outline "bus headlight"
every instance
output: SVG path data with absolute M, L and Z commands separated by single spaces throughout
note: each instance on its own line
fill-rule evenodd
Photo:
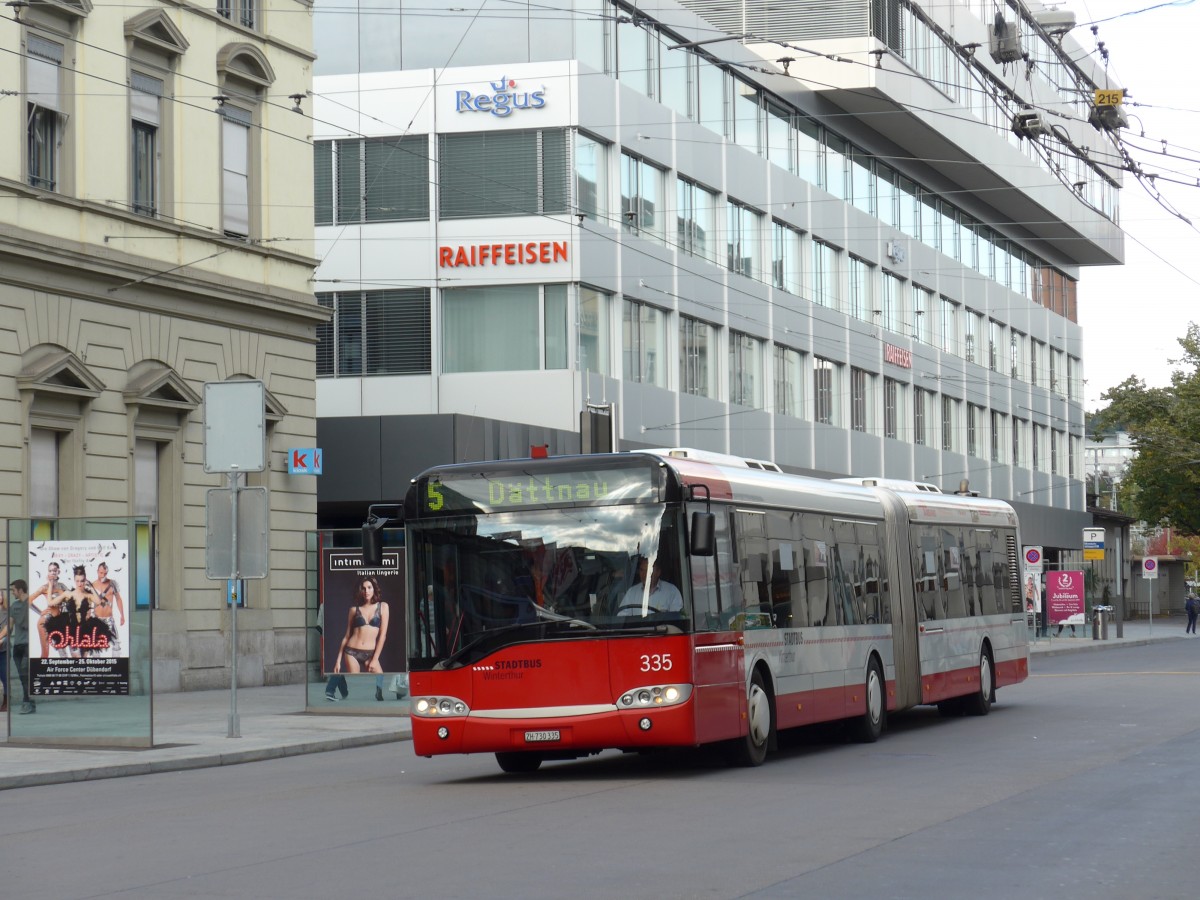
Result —
M 667 685 L 656 685 L 634 688 L 620 695 L 615 705 L 619 709 L 641 709 L 677 705 L 689 700 L 692 690 L 692 684 L 669 684 Z
M 443 718 L 449 716 L 464 716 L 469 714 L 469 707 L 464 701 L 453 697 L 437 697 L 427 696 L 412 699 L 411 714 L 418 717 L 427 718 Z

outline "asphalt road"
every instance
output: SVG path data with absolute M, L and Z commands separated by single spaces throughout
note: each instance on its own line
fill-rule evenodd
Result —
M 999 693 L 1000 702 L 986 718 L 943 719 L 925 708 L 892 719 L 890 732 L 876 745 L 847 744 L 835 728 L 805 732 L 757 769 L 727 769 L 715 753 L 674 753 L 648 757 L 610 753 L 587 761 L 548 763 L 532 776 L 505 776 L 490 756 L 416 759 L 406 743 L 228 767 L 7 791 L 0 798 L 0 897 L 25 898 L 477 898 L 974 898 L 1192 898 L 1196 892 L 1192 871 L 1200 827 L 1200 644 L 1200 638 L 1034 660 L 1033 678 Z

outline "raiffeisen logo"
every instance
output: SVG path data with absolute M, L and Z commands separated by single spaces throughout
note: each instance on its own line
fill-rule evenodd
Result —
M 495 82 L 490 82 L 491 93 L 474 94 L 465 90 L 455 92 L 455 112 L 488 112 L 497 117 L 506 117 L 519 109 L 537 109 L 545 106 L 545 90 L 529 91 L 517 91 L 517 83 L 513 80 L 503 77 Z

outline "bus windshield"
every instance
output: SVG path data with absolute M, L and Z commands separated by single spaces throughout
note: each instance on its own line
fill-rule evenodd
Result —
M 681 546 L 677 511 L 659 506 L 627 505 L 620 506 L 530 510 L 424 519 L 408 523 L 407 556 L 411 572 L 409 598 L 409 654 L 411 669 L 446 668 L 470 663 L 508 644 L 532 640 L 595 637 L 599 633 L 657 630 L 678 632 L 689 630 L 685 583 L 680 574 Z

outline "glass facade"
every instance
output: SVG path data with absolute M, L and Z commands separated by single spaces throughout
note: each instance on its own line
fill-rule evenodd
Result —
M 434 320 L 408 329 L 436 346 L 428 363 L 373 342 L 375 297 L 405 292 L 365 289 L 321 296 L 335 317 L 319 331 L 318 362 L 322 375 L 562 370 L 568 368 L 901 440 L 1029 466 L 1008 450 L 1022 426 L 1008 429 L 987 395 L 1015 379 L 1065 397 L 1078 397 L 1083 372 L 1078 360 L 1025 333 L 1041 327 L 1006 320 L 1031 305 L 1064 317 L 1076 302 L 1074 280 L 1004 235 L 1003 218 L 983 220 L 959 207 L 959 197 L 904 174 L 905 160 L 876 155 L 839 133 L 838 118 L 813 117 L 713 48 L 674 47 L 687 42 L 647 15 L 630 22 L 631 8 L 598 0 L 532 6 L 484 1 L 481 14 L 504 19 L 490 37 L 503 47 L 477 47 L 462 8 L 435 2 L 432 16 L 405 16 L 412 32 L 388 39 L 389 21 L 353 48 L 330 48 L 317 73 L 355 57 L 354 72 L 424 68 L 437 53 L 470 54 L 470 65 L 518 65 L 546 58 L 578 60 L 581 74 L 570 104 L 613 90 L 617 120 L 575 109 L 552 128 L 498 117 L 476 132 L 316 138 L 315 196 L 318 225 L 424 221 L 514 233 L 512 240 L 569 227 L 570 272 L 549 285 L 493 261 L 473 272 L 439 272 L 424 307 Z M 908 39 L 899 17 L 886 34 L 921 71 L 934 64 L 946 75 L 947 97 L 965 88 L 950 78 L 958 62 L 935 31 L 925 52 Z M 401 0 L 373 0 L 378 19 L 400 19 Z M 918 366 L 943 382 L 932 392 L 911 384 Z M 329 21 L 364 5 L 319 4 Z M 646 126 L 657 102 L 653 120 L 676 128 L 677 143 Z M 981 378 L 991 379 L 965 407 L 961 387 Z M 1051 456 L 1057 434 L 1067 444 L 1066 426 L 1049 425 L 1045 456 Z M 522 224 L 468 223 L 521 217 Z M 867 339 L 840 346 L 847 333 Z

